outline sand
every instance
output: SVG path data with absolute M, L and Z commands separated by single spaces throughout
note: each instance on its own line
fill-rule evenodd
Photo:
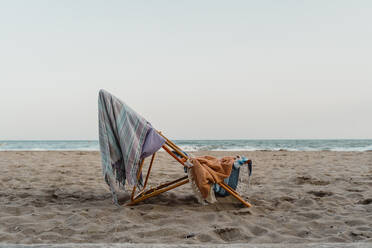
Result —
M 118 207 L 112 204 L 111 196 L 102 178 L 99 152 L 50 152 L 0 152 L 0 242 L 7 243 L 138 243 L 179 243 L 190 244 L 213 243 L 261 243 L 372 242 L 372 152 L 290 152 L 286 151 L 226 152 L 198 152 L 193 155 L 207 155 L 219 156 L 241 154 L 253 159 L 254 173 L 250 188 L 242 183 L 239 188 L 246 199 L 254 205 L 251 209 L 245 208 L 232 197 L 220 198 L 216 204 L 204 206 L 199 204 L 193 195 L 189 185 L 185 185 L 132 207 Z M 156 183 L 184 175 L 181 167 L 164 153 L 158 153 L 155 163 L 155 172 L 150 179 Z M 121 196 L 121 201 L 127 200 L 130 196 L 124 192 Z
M 365 242 L 355 242 L 351 243 L 284 243 L 276 243 L 278 244 L 271 243 L 267 244 L 245 243 L 212 244 L 201 243 L 199 244 L 158 244 L 160 243 L 152 244 L 146 243 L 142 244 L 134 243 L 82 243 L 46 244 L 12 244 L 0 243 L 0 248 L 371 248 L 371 243 Z

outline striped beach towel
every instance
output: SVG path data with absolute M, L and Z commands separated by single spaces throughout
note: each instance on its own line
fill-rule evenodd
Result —
M 151 125 L 147 121 L 119 99 L 104 90 L 100 90 L 98 102 L 99 126 L 99 139 L 102 163 L 102 167 L 105 180 L 109 186 L 112 193 L 114 202 L 117 203 L 117 195 L 115 191 L 114 183 L 118 183 L 120 186 L 124 186 L 126 181 L 132 186 L 137 184 L 137 174 L 141 158 L 141 153 L 146 137 L 147 132 L 151 129 Z

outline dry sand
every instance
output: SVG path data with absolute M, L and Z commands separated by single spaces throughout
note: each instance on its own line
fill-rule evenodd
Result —
M 290 152 L 286 151 L 274 152 L 265 151 L 249 152 L 212 152 L 194 153 L 195 156 L 208 154 L 219 157 L 226 155 L 243 154 L 254 161 L 254 173 L 250 189 L 244 184 L 239 185 L 244 197 L 255 206 L 248 209 L 231 197 L 218 199 L 218 203 L 206 206 L 198 204 L 188 184 L 150 199 L 136 206 L 128 207 L 117 207 L 112 204 L 111 196 L 102 178 L 99 152 L 51 152 L 0 152 L 0 242 L 13 243 L 113 243 L 117 242 L 150 243 L 274 243 L 345 242 L 372 242 L 372 152 Z M 155 172 L 150 179 L 156 183 L 184 175 L 181 167 L 164 153 L 159 153 L 155 162 Z M 128 199 L 128 194 L 122 194 L 122 201 Z
M 365 242 L 354 242 L 352 243 L 285 243 L 276 243 L 278 244 L 270 243 L 266 244 L 248 243 L 237 243 L 215 244 L 200 243 L 198 244 L 158 244 L 160 243 L 152 244 L 146 243 L 142 244 L 134 243 L 82 243 L 46 244 L 12 244 L 0 243 L 0 248 L 372 248 L 371 243 Z

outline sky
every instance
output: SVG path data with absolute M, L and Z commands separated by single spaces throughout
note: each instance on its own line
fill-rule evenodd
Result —
M 75 140 L 98 139 L 97 97 L 99 89 L 105 89 L 124 101 L 170 138 L 175 139 L 329 139 L 372 138 L 372 1 L 315 0 L 301 1 L 221 1 L 215 0 L 189 1 L 96 1 L 92 0 L 38 1 L 0 1 L 0 140 Z

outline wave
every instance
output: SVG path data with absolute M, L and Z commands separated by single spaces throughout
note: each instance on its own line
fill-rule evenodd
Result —
M 372 140 L 176 140 L 175 143 L 182 149 L 189 152 L 196 151 L 346 151 L 363 152 L 368 151 L 372 151 Z M 0 151 L 99 151 L 99 145 L 98 141 L 0 141 Z
M 191 152 L 194 151 L 338 151 L 349 152 L 347 151 L 359 152 L 372 151 L 372 146 L 360 147 L 303 147 L 295 147 L 289 146 L 275 147 L 269 146 L 265 147 L 259 146 L 260 147 L 248 146 L 233 146 L 227 147 L 225 146 L 217 147 L 201 146 L 195 145 L 179 145 L 182 150 Z

